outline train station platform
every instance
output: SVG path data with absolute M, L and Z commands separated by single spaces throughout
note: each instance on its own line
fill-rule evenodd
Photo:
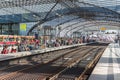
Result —
M 43 54 L 49 52 L 55 51 L 68 48 L 76 47 L 81 45 L 85 45 L 88 43 L 84 43 L 82 44 L 77 44 L 65 46 L 56 47 L 52 48 L 48 48 L 37 50 L 26 51 L 14 53 L 2 54 L 0 54 L 0 61 L 2 61 L 14 59 L 24 57 L 35 55 L 39 54 Z
M 115 43 L 111 43 L 104 52 L 100 59 L 95 67 L 88 80 L 120 80 L 120 48 L 119 44 Z

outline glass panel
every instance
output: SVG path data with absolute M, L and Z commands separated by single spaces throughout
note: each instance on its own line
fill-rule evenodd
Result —
M 9 31 L 8 33 L 9 29 L 8 25 L 2 25 L 2 34 L 7 34 L 5 35 L 9 34 Z
M 17 24 L 13 24 L 12 27 L 12 31 L 14 35 L 19 35 L 19 25 Z

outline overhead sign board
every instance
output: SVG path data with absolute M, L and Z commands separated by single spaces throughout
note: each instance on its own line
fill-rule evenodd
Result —
M 20 25 L 20 30 L 22 31 L 26 31 L 27 25 L 28 24 L 23 23 L 21 24 Z
M 105 27 L 101 27 L 100 29 L 101 31 L 105 31 L 107 29 Z

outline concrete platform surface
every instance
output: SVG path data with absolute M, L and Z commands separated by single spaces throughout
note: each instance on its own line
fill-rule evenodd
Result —
M 104 52 L 102 56 L 94 69 L 88 80 L 120 80 L 120 46 L 116 43 L 111 43 Z

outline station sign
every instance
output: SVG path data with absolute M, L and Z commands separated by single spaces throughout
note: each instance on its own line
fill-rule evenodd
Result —
M 22 31 L 26 31 L 27 25 L 28 24 L 22 23 L 20 25 L 20 30 Z
M 100 29 L 101 31 L 105 31 L 107 29 L 105 27 L 101 27 Z

